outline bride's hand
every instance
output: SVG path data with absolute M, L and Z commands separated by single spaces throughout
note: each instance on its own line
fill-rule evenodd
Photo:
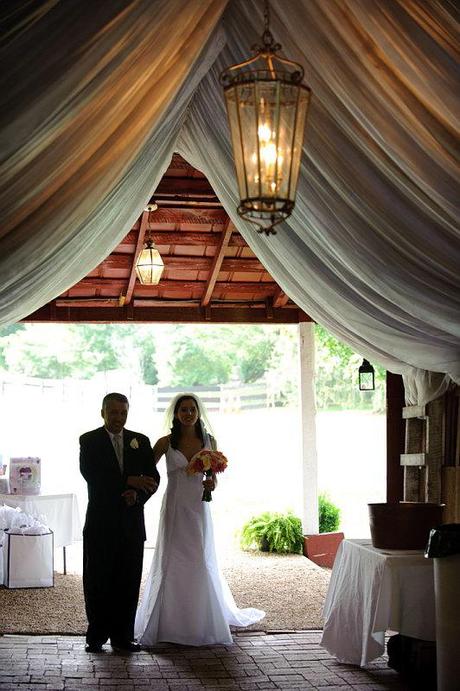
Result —
M 127 484 L 135 489 L 149 493 L 153 493 L 157 489 L 158 485 L 152 477 L 148 476 L 141 475 L 139 476 L 128 476 L 127 480 Z

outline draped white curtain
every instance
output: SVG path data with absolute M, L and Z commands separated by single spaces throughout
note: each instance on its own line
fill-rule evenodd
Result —
M 169 164 L 187 104 L 202 76 L 206 73 L 224 43 L 222 30 L 216 27 L 226 0 L 105 0 L 97 3 L 75 0 L 64 2 L 44 2 L 39 18 L 33 16 L 12 36 L 5 35 L 0 51 L 0 63 L 4 69 L 0 98 L 0 277 L 0 322 L 13 322 L 27 315 L 76 283 L 107 256 L 132 227 Z
M 174 149 L 205 173 L 241 233 L 286 293 L 311 316 L 366 357 L 404 375 L 408 401 L 422 403 L 443 392 L 451 380 L 460 381 L 460 235 L 458 223 L 458 71 L 457 64 L 458 28 L 452 3 L 409 0 L 309 0 L 272 0 L 271 29 L 287 55 L 303 64 L 313 93 L 295 212 L 274 237 L 261 236 L 235 215 L 237 193 L 219 74 L 222 68 L 247 56 L 263 27 L 260 0 L 231 0 L 222 18 L 225 2 L 184 0 L 115 2 L 107 0 L 96 11 L 82 0 L 43 4 L 48 9 L 34 23 L 26 22 L 2 49 L 3 62 L 10 66 L 3 91 L 0 202 L 3 221 L 0 232 L 0 322 L 18 320 L 65 290 L 96 266 L 127 232 L 164 172 Z

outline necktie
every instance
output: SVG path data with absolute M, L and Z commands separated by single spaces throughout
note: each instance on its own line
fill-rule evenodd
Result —
M 115 451 L 118 461 L 120 469 L 120 470 L 123 474 L 123 457 L 121 441 L 120 435 L 113 435 L 113 443 Z

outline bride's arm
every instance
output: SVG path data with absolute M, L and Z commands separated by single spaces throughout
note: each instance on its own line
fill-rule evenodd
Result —
M 170 435 L 168 435 L 159 439 L 158 439 L 153 448 L 154 463 L 157 464 L 161 458 L 166 452 L 169 446 L 170 440 Z

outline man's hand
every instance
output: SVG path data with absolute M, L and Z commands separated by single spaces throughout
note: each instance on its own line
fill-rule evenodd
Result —
M 123 498 L 127 506 L 130 507 L 135 505 L 137 500 L 137 494 L 136 490 L 132 489 L 129 489 L 124 491 L 121 495 Z
M 152 477 L 145 475 L 138 476 L 128 476 L 127 480 L 127 484 L 137 490 L 143 491 L 149 494 L 153 494 L 158 488 L 158 484 Z

